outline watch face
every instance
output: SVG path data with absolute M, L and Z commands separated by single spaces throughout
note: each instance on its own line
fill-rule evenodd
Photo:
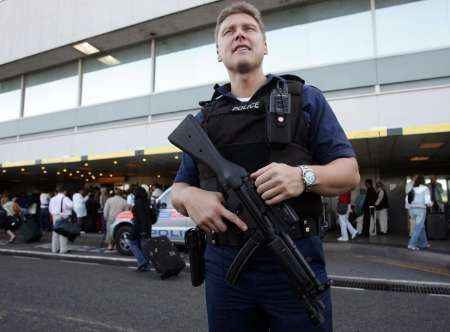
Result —
M 307 172 L 305 172 L 304 177 L 305 177 L 305 181 L 309 187 L 315 183 L 315 176 L 313 172 L 309 171 Z

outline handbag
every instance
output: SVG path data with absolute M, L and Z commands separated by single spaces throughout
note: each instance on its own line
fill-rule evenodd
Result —
M 80 235 L 80 225 L 76 222 L 73 221 L 71 217 L 69 217 L 65 218 L 57 219 L 54 224 L 53 229 L 57 234 L 62 235 L 66 237 L 72 242 Z M 61 202 L 61 214 L 63 210 L 63 204 L 64 196 Z
M 337 213 L 341 215 L 345 215 L 347 213 L 348 209 L 348 205 L 346 204 L 345 204 L 338 202 L 337 207 Z

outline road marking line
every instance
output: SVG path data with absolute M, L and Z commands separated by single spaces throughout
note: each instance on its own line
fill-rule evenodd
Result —
M 365 289 L 359 288 L 346 287 L 336 286 L 331 286 L 331 288 L 336 289 L 348 290 L 361 291 L 365 291 Z
M 35 260 L 39 260 L 42 258 L 35 257 L 19 256 L 13 256 L 13 257 L 21 259 Z
M 368 256 L 358 255 L 353 255 L 356 257 L 363 259 L 367 261 L 371 261 L 383 264 L 388 265 L 394 266 L 402 268 L 415 270 L 434 274 L 441 275 L 448 277 L 450 277 L 450 273 L 449 273 L 445 270 L 436 268 L 428 267 L 423 267 L 418 265 L 398 262 L 391 259 L 381 258 L 375 256 L 371 256 L 367 255 Z
M 68 263 L 77 264 L 92 265 L 100 265 L 99 263 L 87 262 L 73 261 L 65 260 L 61 260 L 61 262 Z
M 428 294 L 429 296 L 438 297 L 443 297 L 450 298 L 450 295 L 442 294 Z

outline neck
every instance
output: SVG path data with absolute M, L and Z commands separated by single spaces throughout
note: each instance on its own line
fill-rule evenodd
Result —
M 262 70 L 262 66 L 256 70 L 248 73 L 239 73 L 229 72 L 229 74 L 231 85 L 231 93 L 236 97 L 240 98 L 245 97 L 249 97 L 253 96 L 256 91 L 265 84 L 267 80 Z

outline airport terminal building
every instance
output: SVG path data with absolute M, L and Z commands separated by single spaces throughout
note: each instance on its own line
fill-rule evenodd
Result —
M 227 74 L 222 64 L 217 61 L 214 39 L 215 20 L 219 11 L 232 1 L 190 0 L 149 1 L 145 0 L 112 1 L 104 0 L 88 1 L 48 0 L 44 1 L 0 0 L 0 182 L 0 190 L 51 183 L 69 182 L 110 185 L 128 183 L 171 183 L 180 161 L 180 152 L 168 142 L 167 136 L 185 116 L 199 111 L 198 101 L 211 98 L 213 83 L 227 81 Z M 323 0 L 251 0 L 261 10 L 266 26 L 269 53 L 264 60 L 264 72 L 276 74 L 293 73 L 322 90 L 355 148 L 363 180 L 367 178 L 380 179 L 385 183 L 390 200 L 391 231 L 403 231 L 406 227 L 403 205 L 406 178 L 417 171 L 426 175 L 437 174 L 444 188 L 446 202 L 450 182 L 450 0 Z

